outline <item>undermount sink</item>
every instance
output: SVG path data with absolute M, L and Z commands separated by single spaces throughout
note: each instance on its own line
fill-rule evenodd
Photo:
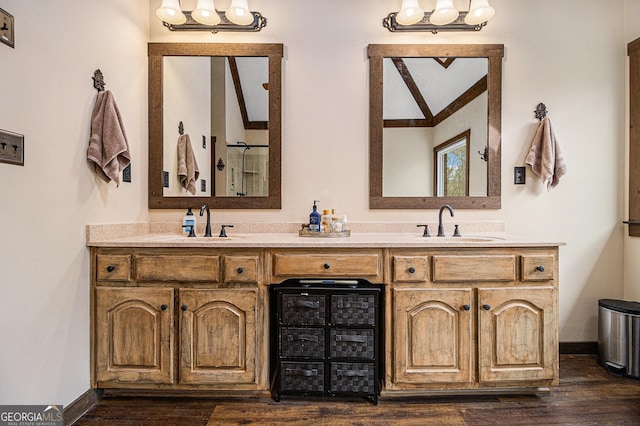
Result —
M 416 236 L 416 239 L 422 240 L 426 243 L 473 243 L 492 242 L 498 240 L 504 239 L 499 237 L 477 236 L 469 236 L 455 237 L 451 236 L 445 237 L 430 237 Z
M 224 237 L 220 237 L 216 235 L 211 237 L 205 237 L 201 235 L 197 235 L 196 237 L 188 237 L 187 235 L 177 234 L 158 234 L 156 235 L 150 235 L 145 238 L 149 241 L 160 242 L 168 242 L 185 241 L 190 240 L 191 242 L 212 241 L 218 242 L 234 240 L 235 239 L 243 238 L 243 237 L 235 235 Z

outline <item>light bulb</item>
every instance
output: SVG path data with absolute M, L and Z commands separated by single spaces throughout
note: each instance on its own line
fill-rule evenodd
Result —
M 397 13 L 395 18 L 397 23 L 403 25 L 411 25 L 420 22 L 424 17 L 424 10 L 420 6 L 417 0 L 403 0 L 401 10 Z
M 435 25 L 445 25 L 450 23 L 454 21 L 458 18 L 459 14 L 458 10 L 453 6 L 453 0 L 437 0 L 436 7 L 430 17 L 430 22 Z
M 221 22 L 221 18 L 216 11 L 214 3 L 214 0 L 198 0 L 197 6 L 191 14 L 194 20 L 204 25 L 210 25 L 212 26 L 217 25 Z
M 248 7 L 247 0 L 232 0 L 231 6 L 226 10 L 225 15 L 229 21 L 238 25 L 248 25 L 254 23 L 254 16 L 250 11 Z
M 465 23 L 472 25 L 477 25 L 485 22 L 489 20 L 493 17 L 495 13 L 495 9 L 489 5 L 488 0 L 471 0 L 470 9 L 468 13 L 465 18 Z
M 170 24 L 175 25 L 180 25 L 186 23 L 186 16 L 182 13 L 180 5 L 179 0 L 163 0 L 161 7 L 156 10 L 156 15 L 162 20 Z

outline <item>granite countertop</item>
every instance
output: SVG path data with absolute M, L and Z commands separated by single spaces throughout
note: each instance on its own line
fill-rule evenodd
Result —
M 235 228 L 227 228 L 227 238 L 218 237 L 219 225 L 212 225 L 213 237 L 205 238 L 200 228 L 196 238 L 190 238 L 176 231 L 180 225 L 170 224 L 163 226 L 144 224 L 124 224 L 120 225 L 87 225 L 87 245 L 94 247 L 123 247 L 160 248 L 183 247 L 215 248 L 226 247 L 251 248 L 381 248 L 470 247 L 547 247 L 565 245 L 561 242 L 535 239 L 507 234 L 496 230 L 495 226 L 484 226 L 479 232 L 477 227 L 467 226 L 477 232 L 463 232 L 462 237 L 422 237 L 422 231 L 417 229 L 411 233 L 405 230 L 415 228 L 415 224 L 410 227 L 391 227 L 393 232 L 382 232 L 374 227 L 363 228 L 358 231 L 351 229 L 349 237 L 300 237 L 297 230 L 293 231 L 288 227 L 273 227 L 278 232 L 246 232 L 249 227 L 237 227 L 239 232 L 235 232 Z M 437 227 L 430 227 L 433 236 Z M 447 235 L 453 234 L 447 229 Z

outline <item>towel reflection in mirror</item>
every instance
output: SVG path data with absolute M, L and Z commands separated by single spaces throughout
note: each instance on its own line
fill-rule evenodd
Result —
M 199 174 L 199 167 L 193 151 L 189 135 L 187 134 L 183 134 L 178 137 L 177 150 L 178 159 L 177 174 L 181 187 L 183 188 L 193 195 L 195 195 L 196 189 L 196 184 Z

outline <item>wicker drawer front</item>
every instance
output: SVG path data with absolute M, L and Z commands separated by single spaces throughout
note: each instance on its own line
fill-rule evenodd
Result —
M 331 323 L 338 325 L 374 325 L 376 322 L 376 299 L 374 294 L 335 294 L 331 296 Z
M 330 329 L 330 354 L 331 358 L 353 358 L 373 360 L 375 355 L 375 342 L 373 329 Z
M 280 335 L 280 356 L 284 358 L 292 357 L 313 358 L 323 358 L 325 350 L 325 334 L 323 328 L 304 328 L 282 327 Z
M 330 388 L 331 392 L 342 393 L 340 392 L 373 394 L 376 392 L 375 379 L 375 368 L 374 363 L 331 363 L 331 379 Z
M 325 325 L 325 296 L 316 294 L 282 294 L 282 320 L 283 324 L 301 325 Z
M 325 387 L 324 378 L 324 363 L 320 362 L 316 363 L 286 362 L 281 362 L 280 389 L 284 391 L 319 392 L 323 392 Z
M 131 257 L 128 255 L 99 255 L 97 257 L 96 271 L 98 280 L 113 281 L 129 281 L 131 278 Z

